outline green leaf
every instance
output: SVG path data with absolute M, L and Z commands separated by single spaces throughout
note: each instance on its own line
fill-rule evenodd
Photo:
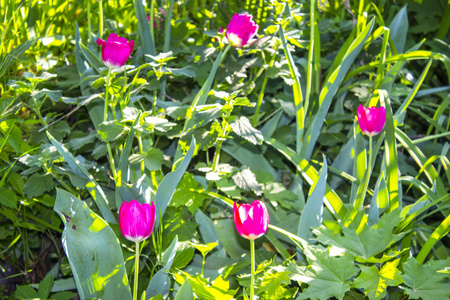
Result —
M 297 266 L 293 271 L 290 278 L 310 285 L 300 293 L 298 299 L 316 299 L 320 300 L 335 297 L 341 300 L 345 293 L 350 290 L 350 284 L 351 280 L 358 272 L 355 266 L 353 255 L 347 252 L 342 256 L 331 256 L 329 249 L 321 250 L 316 247 L 311 247 L 306 244 L 303 249 L 310 266 Z M 290 267 L 294 265 L 292 263 Z
M 188 280 L 186 280 L 178 291 L 174 299 L 175 300 L 194 300 L 194 297 L 192 288 Z
M 407 9 L 406 11 L 407 6 L 405 4 L 400 10 L 394 17 L 389 26 L 390 32 L 390 36 L 397 52 L 398 53 L 403 53 L 406 41 L 408 30 L 409 23 L 408 20 Z
M 222 300 L 231 300 L 238 290 L 230 290 L 229 283 L 223 280 L 220 276 L 216 279 L 217 283 L 215 281 L 213 285 L 209 285 L 208 281 L 200 275 L 192 276 L 185 272 L 180 271 L 186 278 L 189 282 L 194 292 L 200 299 L 211 300 L 221 299 Z
M 11 190 L 3 188 L 1 188 L 0 191 L 0 204 L 10 208 L 17 209 L 17 202 L 18 200 L 16 194 Z
M 397 286 L 403 282 L 400 276 L 401 272 L 397 268 L 398 262 L 399 264 L 399 259 L 393 261 L 385 263 L 380 270 L 375 266 L 369 266 L 359 265 L 361 272 L 359 276 L 355 279 L 353 283 L 353 287 L 358 289 L 363 288 L 366 296 L 370 299 L 384 299 L 388 286 Z
M 438 271 L 442 270 L 450 265 L 450 258 L 443 260 L 435 261 L 431 260 L 421 266 L 414 257 L 410 257 L 407 262 L 403 264 L 403 273 L 401 276 L 404 282 L 405 286 L 401 286 L 410 297 L 414 299 L 432 300 L 441 299 L 448 299 L 450 296 L 450 280 L 447 274 L 438 272 Z
M 148 299 L 159 294 L 163 296 L 166 300 L 170 290 L 171 282 L 171 277 L 169 277 L 169 271 L 171 267 L 176 254 L 177 250 L 178 237 L 176 235 L 170 246 L 166 250 L 163 255 L 164 267 L 157 272 L 152 278 L 146 290 L 146 299 Z
M 196 77 L 196 74 L 193 67 L 190 65 L 187 66 L 182 68 L 176 68 L 178 69 L 172 68 L 169 69 L 169 70 L 173 75 L 178 76 L 184 76 L 192 78 Z
M 94 142 L 97 134 L 96 135 L 95 131 L 90 131 L 88 134 L 82 137 L 74 138 L 71 139 L 67 144 L 69 148 L 74 150 L 78 150 L 84 146 L 90 144 Z
M 52 295 L 51 298 L 53 300 L 70 300 L 74 298 L 77 294 L 72 292 L 64 291 L 65 292 L 60 292 Z
M 155 196 L 156 214 L 156 219 L 155 230 L 157 229 L 160 223 L 160 215 L 163 216 L 165 211 L 170 203 L 175 191 L 187 168 L 193 155 L 196 143 L 195 139 L 192 138 L 189 150 L 176 169 L 164 177 L 159 186 L 157 192 Z M 174 165 L 176 165 L 176 161 Z
M 37 295 L 37 291 L 33 288 L 29 286 L 18 286 L 15 292 L 15 296 L 20 299 L 34 299 L 38 297 Z
M 129 162 L 133 164 L 140 163 L 138 162 L 144 161 L 144 164 L 146 168 L 150 171 L 160 170 L 162 165 L 164 161 L 164 155 L 162 151 L 157 148 L 150 148 L 147 154 L 146 155 L 136 154 L 132 154 L 129 158 Z
M 312 238 L 312 234 L 311 227 L 318 227 L 322 224 L 323 216 L 323 201 L 325 194 L 327 181 L 328 171 L 327 162 L 325 156 L 323 158 L 323 167 L 319 172 L 319 176 L 318 180 L 314 183 L 310 190 L 308 200 L 302 212 L 298 225 L 297 235 L 301 238 L 310 242 L 313 242 Z
M 246 191 L 254 191 L 257 196 L 261 196 L 262 194 L 262 190 L 260 184 L 257 182 L 255 174 L 249 169 L 248 168 L 243 170 L 236 173 L 232 178 L 236 185 L 240 188 Z
M 230 125 L 235 133 L 253 144 L 257 144 L 261 145 L 264 139 L 262 133 L 258 130 L 254 128 L 253 127 L 250 122 L 245 116 L 241 116 L 236 118 L 235 122 L 231 123 Z
M 290 284 L 291 281 L 289 275 L 290 273 L 286 267 L 280 267 L 282 266 L 269 269 L 260 284 L 258 290 L 257 288 L 257 293 L 263 295 L 263 299 L 288 299 L 293 294 L 286 287 L 287 284 Z
M 178 186 L 171 202 L 171 205 L 175 207 L 186 206 L 191 213 L 194 214 L 197 212 L 198 208 L 202 206 L 205 199 L 210 198 L 200 192 L 204 189 L 199 189 L 199 183 L 196 181 L 191 173 L 186 173 L 183 177 Z
M 217 246 L 219 244 L 216 242 L 211 242 L 213 243 L 203 244 L 199 244 L 191 243 L 192 246 L 196 249 L 202 253 L 202 255 L 205 255 Z
M 59 100 L 62 96 L 62 91 L 58 90 L 50 90 L 43 88 L 45 89 L 39 90 L 34 90 L 31 94 L 31 96 L 35 98 L 37 100 L 47 96 L 54 102 L 58 102 Z
M 54 280 L 52 275 L 50 274 L 49 274 L 39 283 L 38 290 L 38 298 L 47 299 L 50 294 L 51 289 L 53 285 Z
M 117 238 L 114 232 L 104 220 L 87 207 L 86 203 L 81 201 L 69 193 L 58 188 L 54 209 L 60 216 L 65 226 L 62 236 L 63 247 L 69 262 L 76 284 L 79 296 L 82 299 L 92 298 L 113 299 L 131 299 L 131 294 L 127 278 L 121 247 Z
M 399 234 L 394 234 L 393 230 L 399 223 L 402 219 L 399 208 L 390 213 L 384 214 L 380 219 L 378 223 L 369 228 L 367 224 L 367 215 L 362 211 L 358 212 L 350 225 L 346 227 L 341 222 L 340 226 L 343 236 L 324 226 L 313 230 L 313 233 L 317 235 L 317 240 L 322 243 L 349 251 L 356 256 L 362 261 L 366 261 L 388 248 L 394 243 L 402 238 L 405 233 Z
M 116 140 L 122 136 L 126 134 L 126 133 L 129 129 L 128 127 L 115 120 L 113 121 L 108 121 L 104 122 L 99 125 L 98 133 L 100 138 L 105 142 L 110 142 Z
M 144 119 L 146 123 L 147 129 L 151 131 L 155 130 L 161 132 L 166 132 L 176 125 L 176 123 L 170 122 L 166 119 L 158 117 L 150 116 Z
M 307 160 L 311 157 L 312 153 L 321 130 L 332 101 L 339 87 L 351 66 L 364 45 L 371 32 L 375 22 L 375 18 L 374 17 L 361 33 L 357 36 L 349 47 L 348 47 L 344 57 L 339 65 L 330 75 L 321 91 L 319 98 L 319 107 L 318 111 L 307 130 L 304 137 L 304 141 L 301 153 L 303 158 Z
M 117 222 L 113 215 L 109 206 L 106 200 L 106 196 L 103 190 L 98 184 L 93 177 L 73 155 L 60 143 L 54 139 L 52 135 L 48 132 L 46 132 L 48 137 L 53 145 L 54 145 L 60 154 L 69 165 L 72 170 L 78 175 L 84 177 L 90 181 L 85 185 L 97 205 L 106 221 L 110 223 L 116 224 Z
M 84 56 L 94 68 L 98 74 L 99 72 L 100 74 L 100 69 L 103 68 L 105 68 L 105 66 L 101 60 L 99 59 L 98 55 L 94 54 L 93 52 L 82 43 L 79 43 L 81 52 L 82 52 Z
M 155 56 L 156 54 L 154 38 L 152 30 L 149 27 L 154 25 L 149 23 L 147 19 L 147 15 L 145 9 L 146 5 L 145 1 L 141 0 L 134 1 L 134 6 L 138 23 L 139 34 L 144 52 L 146 54 Z
M 31 199 L 31 198 L 40 196 L 46 192 L 50 191 L 53 189 L 54 185 L 52 177 L 49 175 L 44 175 L 36 173 L 31 176 L 27 180 L 24 185 L 24 191 L 27 198 Z

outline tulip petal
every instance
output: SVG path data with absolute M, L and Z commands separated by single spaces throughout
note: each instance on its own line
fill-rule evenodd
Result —
M 263 235 L 267 230 L 269 222 L 269 217 L 267 209 L 264 203 L 256 199 L 251 205 L 247 204 L 242 204 L 238 206 L 234 202 L 233 211 L 234 219 L 236 228 L 238 232 L 242 237 L 253 240 Z

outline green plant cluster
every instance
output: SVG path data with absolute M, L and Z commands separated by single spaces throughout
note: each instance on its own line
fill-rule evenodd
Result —
M 248 242 L 236 233 L 231 205 L 261 199 L 270 211 L 269 231 L 256 241 L 256 293 L 260 299 L 448 299 L 450 295 L 450 216 L 450 140 L 450 2 L 442 0 L 303 1 L 261 0 L 170 0 L 164 1 L 94 0 L 0 0 L 0 299 L 129 299 L 134 263 L 134 245 L 121 236 L 116 214 L 123 201 L 155 202 L 157 210 L 156 226 L 151 238 L 141 243 L 139 293 L 143 299 L 248 299 L 250 280 L 250 254 Z M 111 32 L 135 41 L 135 49 L 125 66 L 110 71 L 103 64 L 97 38 L 106 39 Z M 223 31 L 234 13 L 249 12 L 259 26 L 257 38 L 244 48 L 229 47 Z M 358 105 L 386 107 L 387 115 L 384 131 L 369 141 L 357 126 L 356 111 Z

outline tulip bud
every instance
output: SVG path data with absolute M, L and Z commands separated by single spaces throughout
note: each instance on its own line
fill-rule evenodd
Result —
M 226 36 L 230 44 L 236 47 L 242 47 L 246 45 L 250 39 L 251 39 L 255 36 L 257 32 L 259 27 L 252 19 L 252 15 L 244 13 L 245 14 L 234 14 L 227 28 L 226 32 Z
M 111 33 L 108 37 L 107 42 L 101 39 L 97 39 L 97 44 L 102 46 L 102 59 L 105 64 L 108 68 L 117 68 L 121 67 L 125 64 L 129 57 L 134 47 L 134 43 L 133 39 L 128 42 L 126 38 L 120 37 L 115 33 Z
M 373 107 L 366 108 L 361 105 L 358 106 L 357 113 L 358 121 L 361 131 L 365 134 L 369 136 L 373 136 L 379 134 L 382 130 L 385 124 L 386 120 L 386 111 L 384 107 L 377 108 Z
M 142 204 L 135 200 L 133 200 L 129 202 L 124 202 L 120 208 L 119 213 L 119 225 L 122 235 L 127 239 L 134 242 L 140 242 L 148 238 L 152 233 L 154 227 L 155 219 L 155 206 L 152 201 L 151 205 L 146 203 Z
M 254 200 L 252 204 L 242 204 L 238 206 L 234 202 L 233 210 L 234 220 L 236 228 L 239 234 L 243 237 L 248 239 L 253 240 L 263 235 L 267 230 L 269 222 L 269 215 L 266 207 L 264 203 L 258 200 Z

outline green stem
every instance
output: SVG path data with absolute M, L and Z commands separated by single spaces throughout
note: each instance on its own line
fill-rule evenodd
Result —
M 108 119 L 108 112 L 109 90 L 111 74 L 111 70 L 109 67 L 108 71 L 106 83 L 105 99 L 104 114 L 104 121 L 105 123 Z
M 143 156 L 144 156 L 143 145 L 142 141 L 142 137 L 140 136 L 138 136 L 138 141 L 140 154 Z M 145 164 L 143 159 L 141 162 L 141 172 L 142 174 L 140 175 L 143 175 L 145 171 Z
M 156 110 L 157 102 L 157 94 L 156 90 L 154 90 L 153 95 L 153 99 L 152 108 L 153 106 L 152 110 L 153 109 L 152 113 L 155 117 L 157 114 Z
M 103 29 L 103 0 L 99 0 L 99 25 L 98 38 L 100 38 L 102 37 Z M 100 52 L 100 57 L 101 55 L 101 50 Z
M 137 300 L 138 287 L 139 263 L 139 242 L 135 242 L 136 247 L 135 248 L 135 266 L 134 283 L 133 296 L 133 300 Z
M 202 253 L 203 258 L 202 263 L 202 271 L 201 275 L 204 276 L 204 270 L 205 264 L 206 254 L 204 254 Z
M 250 300 L 253 300 L 254 298 L 254 293 L 255 275 L 255 247 L 254 240 L 252 239 L 250 239 L 251 260 L 251 276 L 250 295 Z

